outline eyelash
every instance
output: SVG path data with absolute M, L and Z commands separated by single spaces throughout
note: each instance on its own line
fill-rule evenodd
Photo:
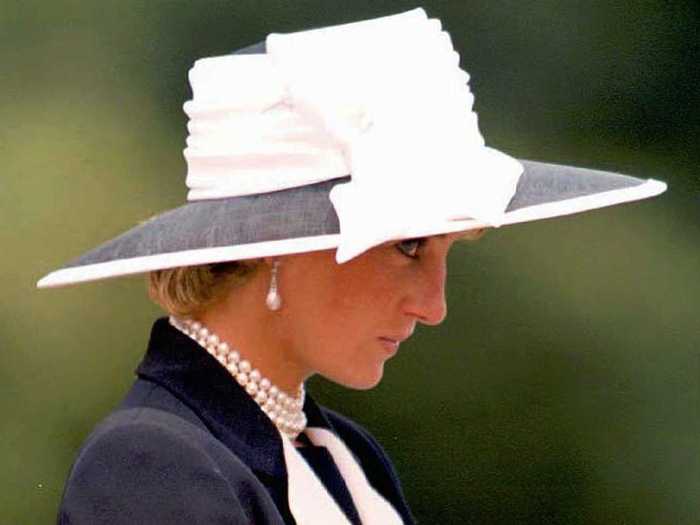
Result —
M 412 259 L 418 259 L 417 251 L 425 244 L 426 239 L 422 238 L 417 238 L 415 239 L 407 239 L 399 242 L 395 245 L 398 251 L 405 256 Z M 410 245 L 411 247 L 407 249 L 406 245 Z

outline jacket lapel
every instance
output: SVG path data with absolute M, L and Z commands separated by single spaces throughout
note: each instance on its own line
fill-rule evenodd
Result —
M 139 377 L 159 384 L 167 389 L 194 411 L 214 436 L 224 444 L 255 472 L 286 483 L 286 472 L 282 440 L 276 428 L 255 402 L 218 361 L 191 339 L 172 327 L 166 317 L 157 320 L 153 327 L 146 355 L 136 371 Z M 311 397 L 307 395 L 304 407 L 309 427 L 318 427 L 334 430 L 331 424 Z
M 170 325 L 168 318 L 161 318 L 154 324 L 146 355 L 136 371 L 140 378 L 160 385 L 169 391 L 194 412 L 211 433 L 249 467 L 270 493 L 285 521 L 293 521 L 291 513 L 299 514 L 289 507 L 300 498 L 290 498 L 287 462 L 297 466 L 295 472 L 304 471 L 307 476 L 312 476 L 318 485 L 317 493 L 329 500 L 330 513 L 339 520 L 343 514 L 291 445 L 284 442 L 280 433 L 255 402 L 218 361 L 191 339 Z M 307 394 L 304 408 L 309 426 L 336 432 L 319 406 Z M 309 517 L 318 512 L 318 497 L 310 510 Z M 310 486 L 307 482 L 296 488 L 305 490 Z
M 198 415 L 209 431 L 253 470 L 267 477 L 284 480 L 286 476 L 281 439 L 275 427 L 254 401 L 218 362 L 195 342 L 171 326 L 166 318 L 161 318 L 154 324 L 146 355 L 136 371 L 139 377 L 157 383 L 166 388 Z

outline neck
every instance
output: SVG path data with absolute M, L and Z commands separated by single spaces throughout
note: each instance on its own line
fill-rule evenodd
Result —
M 244 286 L 234 290 L 230 298 L 211 307 L 195 318 L 235 349 L 267 378 L 279 388 L 292 396 L 296 395 L 300 386 L 312 374 L 294 360 L 290 345 L 281 334 L 285 333 L 277 326 L 281 312 L 270 312 L 264 304 L 265 292 Z
M 247 360 L 242 358 L 237 350 L 232 348 L 215 333 L 200 322 L 188 319 L 183 320 L 170 316 L 170 324 L 195 341 L 226 368 L 233 378 L 258 405 L 280 432 L 291 440 L 295 440 L 304 429 L 307 423 L 306 417 L 303 411 L 305 392 L 302 384 L 293 396 L 284 393 Z

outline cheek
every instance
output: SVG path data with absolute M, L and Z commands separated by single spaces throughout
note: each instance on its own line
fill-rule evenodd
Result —
M 338 347 L 348 340 L 348 336 L 357 331 L 357 327 L 362 321 L 362 315 L 368 301 L 364 296 L 365 288 L 358 284 L 353 272 L 336 264 L 332 254 L 324 257 L 320 255 L 307 257 L 295 270 L 288 275 L 285 290 L 281 290 L 286 306 L 281 312 L 287 318 L 285 330 L 297 352 L 301 352 L 310 357 L 309 353 L 324 356 L 337 353 Z
M 366 289 L 361 286 L 351 286 L 337 285 L 328 289 L 314 300 L 307 317 L 310 329 L 323 345 L 327 345 L 328 353 L 337 353 L 341 348 L 345 348 L 356 340 L 362 338 L 373 317 L 371 295 L 364 293 Z
M 383 317 L 393 315 L 398 301 L 397 287 L 392 285 L 389 278 L 389 274 L 374 268 L 359 267 L 350 269 L 345 273 L 339 273 L 333 284 L 328 290 L 325 305 L 328 317 L 333 319 L 333 323 L 348 336 L 353 336 L 353 330 L 360 330 L 364 327 L 370 328 L 383 320 Z
M 294 292 L 288 303 L 288 333 L 293 334 L 293 351 L 312 370 L 335 382 L 356 388 L 369 388 L 381 379 L 385 357 L 377 340 L 382 331 L 396 328 L 400 301 L 400 269 L 388 269 L 385 261 L 376 262 L 367 257 L 341 265 L 336 265 L 334 261 L 312 266 L 305 265 L 305 275 L 298 275 Z
M 340 276 L 328 292 L 324 302 L 324 311 L 318 327 L 319 341 L 323 346 L 322 363 L 319 363 L 320 372 L 328 378 L 344 385 L 357 388 L 368 388 L 375 385 L 382 376 L 383 364 L 387 357 L 377 338 L 388 330 L 394 330 L 401 324 L 397 318 L 400 314 L 398 287 L 388 279 L 390 275 L 375 268 L 358 268 L 359 271 Z
M 290 293 L 293 295 L 294 305 L 323 316 L 327 318 L 337 312 L 348 312 L 368 302 L 369 288 L 373 287 L 372 273 L 366 264 L 358 264 L 354 261 L 340 265 L 336 264 L 332 254 L 325 254 L 305 261 L 304 266 L 296 269 L 292 278 Z

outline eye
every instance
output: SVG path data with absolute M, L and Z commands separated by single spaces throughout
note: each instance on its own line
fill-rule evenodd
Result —
M 410 258 L 414 258 L 414 259 L 418 257 L 418 251 L 425 243 L 426 238 L 418 238 L 414 239 L 407 239 L 396 243 L 396 248 L 404 255 Z

